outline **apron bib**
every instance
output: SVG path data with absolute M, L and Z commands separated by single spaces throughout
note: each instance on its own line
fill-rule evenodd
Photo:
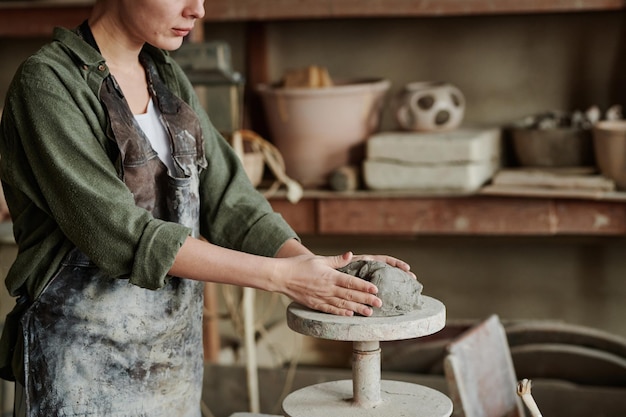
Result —
M 39 298 L 35 300 L 21 320 L 24 348 L 26 413 L 28 417 L 88 416 L 93 417 L 200 417 L 200 407 L 203 369 L 202 340 L 203 283 L 172 277 L 162 289 L 148 290 L 129 284 L 128 280 L 111 278 L 101 271 L 77 248 L 64 259 L 62 266 Z M 180 223 L 191 228 L 194 235 L 198 235 L 199 200 L 198 171 L 206 166 L 199 123 L 192 109 L 170 92 L 161 82 L 153 64 L 143 56 L 152 96 L 161 111 L 170 139 L 177 172 L 169 174 L 139 127 L 112 77 L 107 78 L 101 92 L 101 98 L 107 109 L 110 121 L 110 136 L 117 142 L 122 162 L 122 178 L 135 197 L 136 204 L 148 210 L 157 218 Z

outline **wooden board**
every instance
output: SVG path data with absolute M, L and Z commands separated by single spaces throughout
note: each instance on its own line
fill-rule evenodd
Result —
M 488 319 L 469 330 L 448 345 L 448 353 L 444 362 L 444 369 L 450 395 L 454 404 L 454 411 L 453 416 L 473 417 L 492 416 L 523 417 L 524 413 L 520 399 L 517 394 L 517 379 L 510 353 L 504 328 L 497 315 L 492 315 Z
M 545 189 L 570 190 L 614 191 L 616 187 L 614 181 L 597 174 L 592 174 L 570 173 L 566 171 L 555 171 L 535 169 L 500 169 L 494 176 L 492 182 L 492 186 L 535 187 Z

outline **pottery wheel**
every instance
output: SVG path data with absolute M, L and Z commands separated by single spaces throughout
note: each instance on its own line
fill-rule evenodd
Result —
M 343 341 L 384 341 L 401 340 L 426 336 L 437 332 L 445 327 L 445 306 L 439 300 L 426 296 L 422 296 L 423 301 L 421 307 L 403 315 L 383 317 L 371 317 L 355 316 L 349 317 L 332 315 L 313 310 L 296 303 L 291 303 L 287 310 L 287 323 L 290 329 L 302 334 L 324 339 Z
M 371 408 L 365 408 L 354 406 L 352 399 L 352 380 L 342 380 L 318 384 L 303 388 L 292 393 L 285 399 L 282 405 L 284 416 L 289 417 L 448 417 L 452 414 L 453 408 L 451 400 L 443 394 L 433 389 L 419 385 L 405 382 L 384 380 L 382 384 L 382 400 L 380 404 Z
M 292 330 L 305 335 L 326 339 L 353 342 L 352 379 L 322 383 L 303 388 L 290 394 L 282 403 L 285 417 L 373 417 L 378 416 L 449 417 L 452 412 L 452 402 L 448 397 L 434 389 L 406 382 L 381 380 L 380 353 L 379 342 L 415 338 L 430 335 L 442 329 L 445 325 L 445 307 L 440 301 L 423 295 L 422 307 L 404 315 L 382 317 L 338 316 L 315 311 L 296 303 L 290 304 L 287 310 L 287 323 Z

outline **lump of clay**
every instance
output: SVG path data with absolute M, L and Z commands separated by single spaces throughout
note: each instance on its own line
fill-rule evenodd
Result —
M 421 293 L 424 286 L 412 276 L 400 269 L 378 261 L 370 261 L 361 260 L 352 262 L 346 266 L 337 270 L 367 280 L 377 286 L 378 290 L 377 296 L 382 300 L 382 307 L 378 308 L 372 306 L 373 312 L 373 316 L 395 316 L 408 313 L 420 307 L 421 303 Z

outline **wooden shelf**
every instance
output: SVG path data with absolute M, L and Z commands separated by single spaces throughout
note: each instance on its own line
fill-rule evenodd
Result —
M 308 193 L 302 201 L 294 205 L 279 197 L 270 199 L 273 206 L 282 213 L 299 233 L 329 235 L 377 235 L 410 236 L 424 234 L 479 235 L 626 235 L 626 205 L 623 201 L 525 196 L 513 197 L 494 195 L 462 196 L 432 196 L 428 197 L 363 193 L 344 198 L 331 193 L 323 194 Z M 265 21 L 287 19 L 370 18 L 391 18 L 532 13 L 564 13 L 626 10 L 626 0 L 272 0 L 215 0 L 205 3 L 207 21 Z M 61 2 L 44 1 L 0 2 L 0 38 L 49 37 L 55 26 L 74 27 L 86 18 L 91 8 L 91 2 L 87 0 L 68 0 Z M 249 53 L 258 55 L 254 60 L 256 67 L 248 74 L 252 82 L 263 77 L 265 69 L 264 40 L 255 32 L 248 47 Z
M 258 20 L 352 18 L 405 17 L 496 14 L 542 13 L 623 10 L 626 5 L 625 0 L 281 0 L 271 1 L 249 0 L 206 1 L 205 6 L 207 20 Z
M 7 38 L 50 38 L 54 27 L 60 26 L 70 28 L 77 26 L 85 19 L 87 18 L 91 9 L 91 5 L 62 5 L 54 6 L 47 3 L 35 2 L 28 2 L 33 4 L 29 6 L 23 4 L 19 6 L 12 3 L 0 3 L 0 37 Z
M 476 195 L 470 196 L 441 196 L 419 197 L 359 194 L 349 197 L 320 193 L 306 196 L 296 204 L 292 204 L 282 197 L 272 197 L 270 201 L 275 210 L 279 212 L 300 235 L 353 235 L 394 236 L 449 235 L 517 236 L 626 236 L 626 204 L 619 200 L 590 200 L 574 198 L 536 198 Z
M 205 3 L 206 21 L 256 21 L 302 19 L 365 18 L 392 18 L 498 14 L 557 13 L 600 11 L 618 11 L 626 9 L 626 0 L 271 0 L 216 0 Z M 74 27 L 88 16 L 91 2 L 83 0 L 56 1 L 0 2 L 0 37 L 10 38 L 49 37 L 55 26 Z

